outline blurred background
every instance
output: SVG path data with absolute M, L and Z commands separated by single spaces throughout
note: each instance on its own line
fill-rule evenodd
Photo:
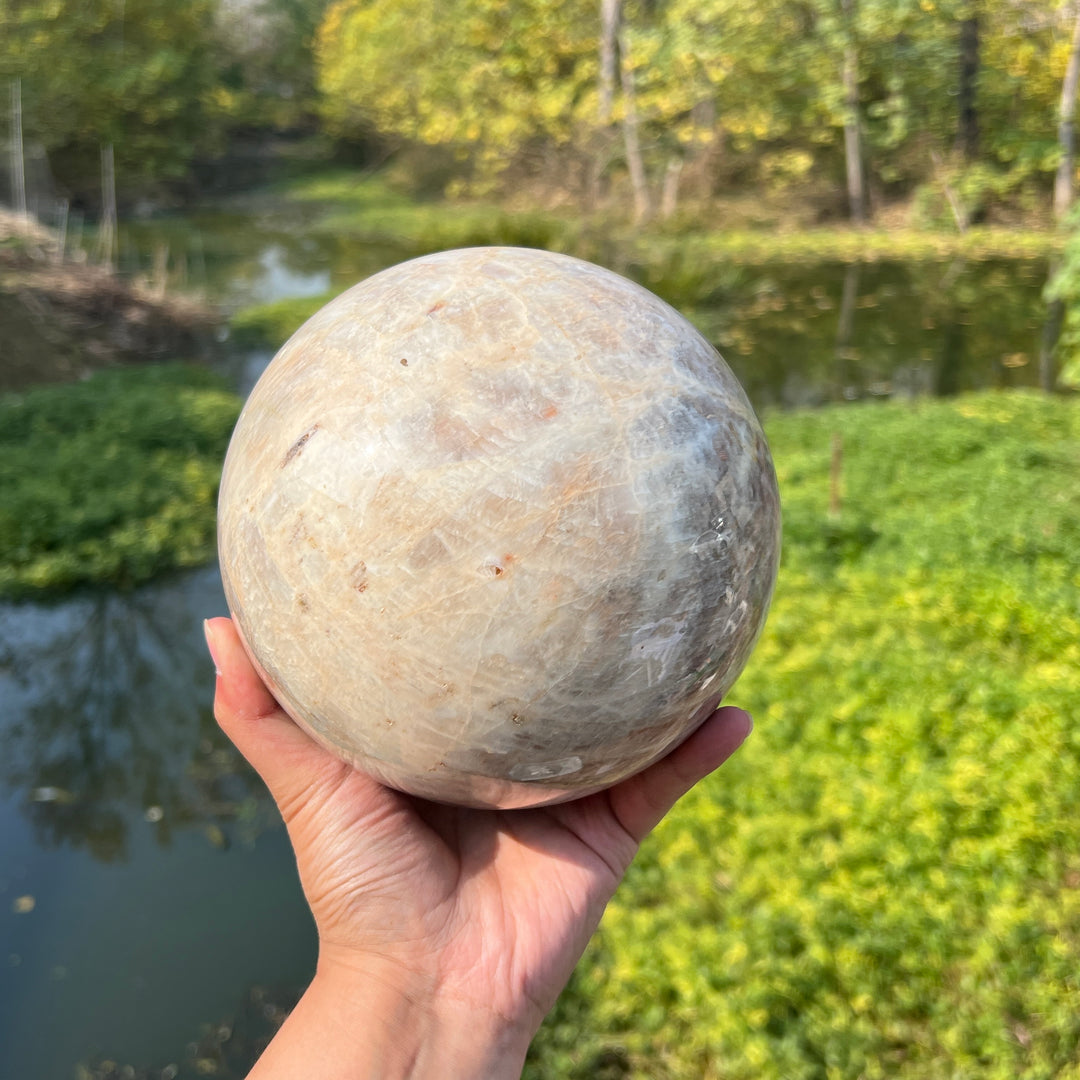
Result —
M 225 612 L 214 555 L 214 506 L 221 461 L 242 399 L 281 342 L 331 296 L 380 268 L 431 250 L 487 243 L 545 247 L 592 259 L 640 281 L 686 313 L 726 357 L 761 415 L 775 455 L 785 509 L 785 553 L 769 625 L 731 700 L 754 711 L 758 729 L 734 762 L 692 794 L 647 843 L 570 985 L 532 1047 L 527 1078 L 1080 1078 L 1080 346 L 1080 245 L 1073 203 L 1080 3 L 1040 0 L 212 0 L 0 0 L 0 1076 L 50 1080 L 243 1076 L 312 974 L 316 945 L 283 828 L 263 788 L 215 728 L 201 619 Z

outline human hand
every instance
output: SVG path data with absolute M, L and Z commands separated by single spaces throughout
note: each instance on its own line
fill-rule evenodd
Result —
M 519 1076 L 528 1044 L 564 986 L 641 841 L 685 792 L 729 757 L 750 733 L 750 716 L 735 708 L 720 708 L 678 749 L 640 774 L 606 791 L 567 803 L 527 810 L 491 811 L 436 805 L 389 789 L 328 753 L 287 716 L 261 682 L 228 618 L 206 623 L 208 644 L 218 670 L 215 712 L 221 727 L 264 780 L 282 813 L 295 851 L 300 879 L 318 927 L 318 973 L 302 999 L 250 1076 L 255 1077 L 385 1077 L 493 1078 Z

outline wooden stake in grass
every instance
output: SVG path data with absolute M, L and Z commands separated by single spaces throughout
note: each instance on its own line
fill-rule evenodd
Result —
M 840 516 L 841 508 L 841 483 L 843 448 L 840 432 L 833 432 L 831 442 L 830 485 L 829 508 L 829 517 L 834 520 Z

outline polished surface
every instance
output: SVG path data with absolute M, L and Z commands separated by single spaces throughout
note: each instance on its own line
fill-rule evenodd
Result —
M 713 348 L 673 309 L 640 287 L 604 269 L 564 256 L 526 249 L 480 248 L 427 256 L 379 273 L 330 303 L 286 344 L 253 391 L 233 437 L 222 483 L 219 539 L 226 594 L 249 649 L 282 704 L 326 744 L 385 782 L 426 797 L 479 805 L 519 806 L 554 801 L 599 789 L 639 770 L 683 739 L 735 681 L 762 626 L 775 577 L 779 542 L 779 501 L 768 448 L 744 392 Z

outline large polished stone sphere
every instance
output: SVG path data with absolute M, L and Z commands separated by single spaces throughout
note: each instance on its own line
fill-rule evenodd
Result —
M 376 274 L 326 305 L 287 342 L 252 391 L 230 444 L 220 494 L 219 545 L 226 595 L 248 652 L 283 707 L 323 745 L 390 786 L 430 799 L 475 806 L 520 807 L 564 800 L 604 788 L 650 765 L 690 734 L 737 678 L 762 627 L 778 567 L 780 503 L 766 441 L 743 391 L 719 355 L 682 316 L 646 290 L 596 265 L 535 249 L 477 248 L 425 256 Z

